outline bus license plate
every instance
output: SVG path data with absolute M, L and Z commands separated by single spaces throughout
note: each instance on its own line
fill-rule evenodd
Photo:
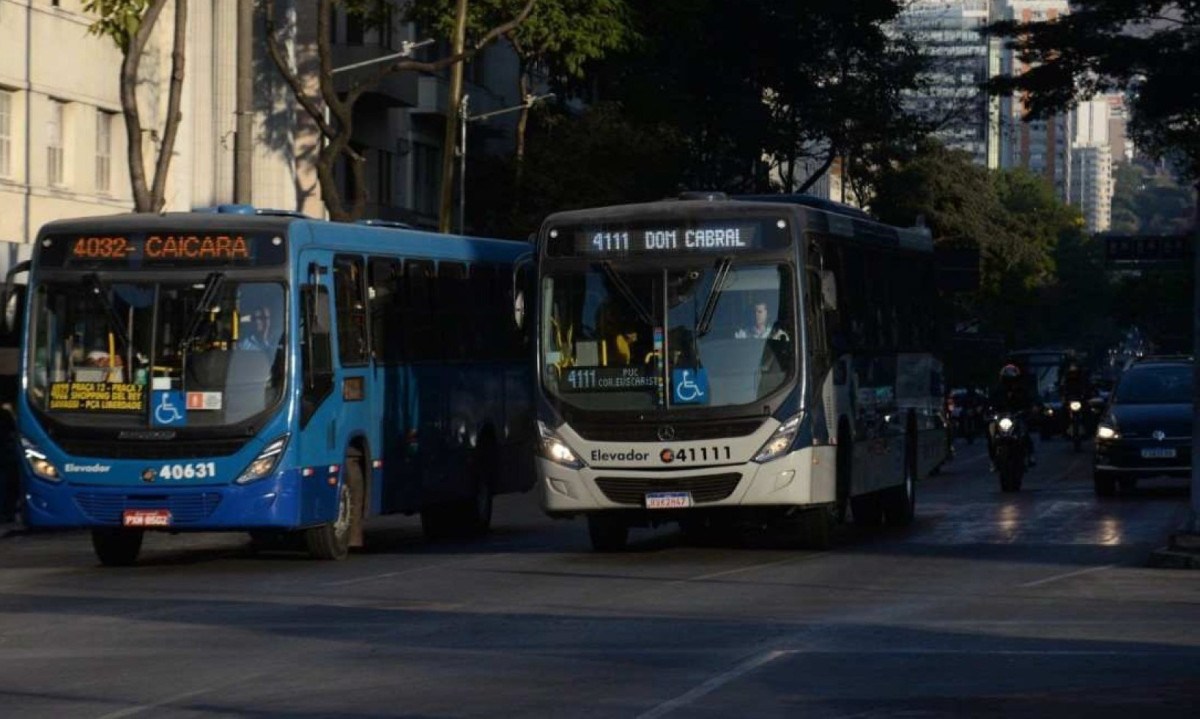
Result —
M 1176 450 L 1173 448 L 1148 448 L 1140 450 L 1142 458 L 1151 459 L 1171 459 L 1176 457 Z
M 674 509 L 692 507 L 692 498 L 690 492 L 655 492 L 645 494 L 646 509 Z
M 164 527 L 170 525 L 172 517 L 171 512 L 166 509 L 126 509 L 123 514 L 123 526 L 128 527 Z

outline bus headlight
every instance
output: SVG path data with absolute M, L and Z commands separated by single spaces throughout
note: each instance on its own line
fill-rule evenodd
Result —
M 1082 403 L 1078 401 L 1071 401 L 1069 405 L 1070 410 L 1076 412 L 1080 411 L 1082 408 Z
M 539 444 L 541 455 L 548 460 L 572 469 L 578 469 L 584 467 L 583 463 L 570 447 L 550 428 L 539 419 L 538 426 L 540 440 Z
M 247 484 L 264 478 L 270 475 L 275 469 L 288 441 L 289 435 L 284 434 L 268 444 L 235 481 L 239 484 Z
M 752 460 L 758 463 L 765 463 L 773 460 L 788 452 L 799 430 L 803 414 L 797 414 L 781 424 L 761 448 Z
M 33 442 L 22 436 L 20 440 L 24 456 L 29 465 L 32 472 L 38 477 L 49 482 L 58 483 L 62 478 L 56 467 Z
M 1116 439 L 1120 437 L 1115 427 L 1103 424 L 1097 426 L 1097 438 L 1103 440 Z

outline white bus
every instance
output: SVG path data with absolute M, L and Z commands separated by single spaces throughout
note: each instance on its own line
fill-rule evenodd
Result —
M 686 533 L 704 534 L 743 522 L 778 528 L 817 548 L 827 545 L 831 521 L 851 515 L 858 524 L 906 524 L 913 521 L 917 478 L 945 461 L 947 445 L 942 405 L 943 366 L 936 353 L 937 306 L 931 237 L 927 229 L 889 227 L 854 209 L 800 195 L 733 201 L 718 194 L 701 200 L 687 199 L 563 212 L 547 217 L 539 232 L 537 254 L 538 479 L 544 511 L 554 517 L 586 516 L 593 548 L 607 552 L 624 548 L 630 528 L 678 520 Z

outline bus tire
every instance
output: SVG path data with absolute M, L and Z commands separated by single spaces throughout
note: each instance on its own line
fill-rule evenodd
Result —
M 133 530 L 118 528 L 98 528 L 92 530 L 92 544 L 97 557 L 104 566 L 130 566 L 136 563 L 143 542 L 144 534 L 143 530 Z
M 835 517 L 838 523 L 845 523 L 850 505 L 850 499 L 852 479 L 852 447 L 848 422 L 844 419 L 839 423 L 838 432 L 838 443 L 836 451 L 836 494 Z
M 345 459 L 345 479 L 339 486 L 337 515 L 334 521 L 305 530 L 305 539 L 308 550 L 313 559 L 341 561 L 348 555 L 354 521 L 362 522 L 360 498 L 363 490 L 362 466 L 356 458 L 348 456 Z
M 834 518 L 832 513 L 827 508 L 823 507 L 805 512 L 796 520 L 800 523 L 800 544 L 802 548 L 819 551 L 829 550 L 831 543 L 831 525 Z
M 877 526 L 882 523 L 884 514 L 881 493 L 877 491 L 852 497 L 850 501 L 851 511 L 854 523 L 860 526 Z
M 901 484 L 883 491 L 881 495 L 882 508 L 887 524 L 895 526 L 907 526 L 911 524 L 915 516 L 916 486 L 916 479 L 917 475 L 915 445 L 909 444 L 910 448 L 906 453 L 904 476 Z
M 617 552 L 622 551 L 627 547 L 629 527 L 627 523 L 619 517 L 607 516 L 603 514 L 591 514 L 587 518 L 589 537 L 594 550 L 600 552 Z
M 494 494 L 490 474 L 499 467 L 493 440 L 486 434 L 478 447 L 470 455 L 468 473 L 472 483 L 473 491 L 472 497 L 460 503 L 458 510 L 458 528 L 463 535 L 470 537 L 479 537 L 487 534 L 490 529 L 494 505 Z

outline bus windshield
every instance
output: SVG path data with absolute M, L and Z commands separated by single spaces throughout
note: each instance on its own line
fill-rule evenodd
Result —
M 30 336 L 28 390 L 31 406 L 71 424 L 116 423 L 128 426 L 222 426 L 244 421 L 274 407 L 283 394 L 286 362 L 285 286 L 274 282 L 243 282 L 218 271 L 197 281 L 105 283 L 94 274 L 82 275 L 82 281 L 47 281 L 35 293 L 32 317 L 36 318 Z M 165 393 L 173 411 L 164 418 L 151 411 L 151 396 Z
M 790 270 L 783 264 L 738 263 L 726 257 L 700 262 L 683 269 L 633 268 L 600 261 L 580 270 L 550 271 L 544 278 L 541 335 L 543 383 L 552 396 L 579 409 L 625 411 L 747 405 L 781 389 L 793 377 L 796 340 Z

